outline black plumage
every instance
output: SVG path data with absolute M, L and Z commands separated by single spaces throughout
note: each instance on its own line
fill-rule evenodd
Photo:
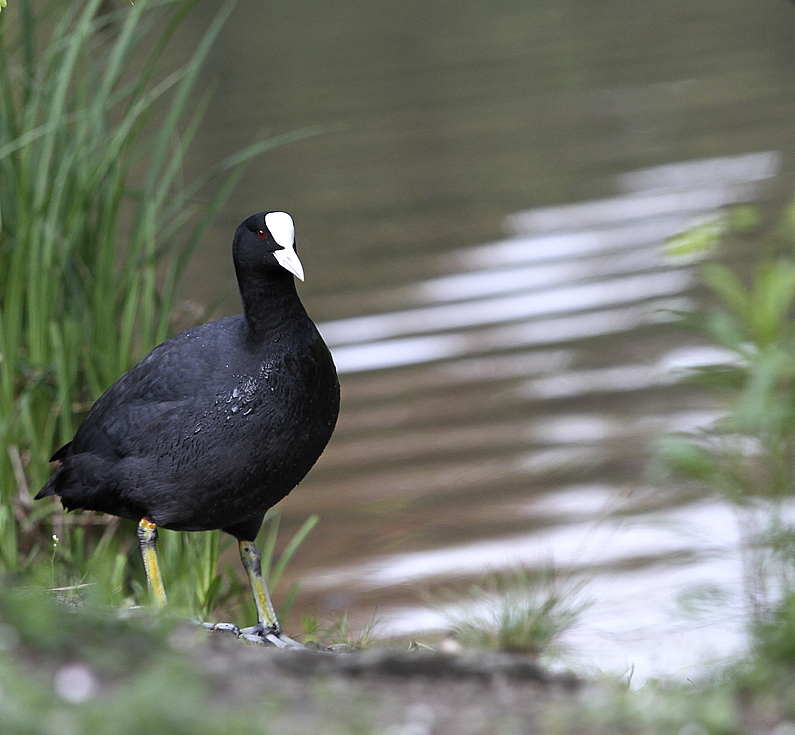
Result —
M 233 243 L 233 258 L 245 313 L 189 329 L 165 341 L 117 381 L 95 402 L 71 441 L 52 456 L 61 464 L 36 497 L 58 495 L 67 510 L 83 508 L 139 521 L 155 535 L 149 542 L 153 559 L 156 526 L 183 531 L 224 530 L 238 539 L 246 569 L 254 562 L 258 572 L 258 551 L 246 547 L 257 559 L 246 558 L 242 543 L 255 540 L 266 511 L 290 492 L 303 479 L 323 451 L 333 432 L 339 408 L 339 385 L 331 355 L 298 297 L 293 276 L 304 277 L 295 249 L 292 219 L 284 212 L 264 212 L 248 218 L 237 229 Z M 281 633 L 271 609 L 261 612 L 258 633 Z M 146 566 L 151 586 L 153 570 Z

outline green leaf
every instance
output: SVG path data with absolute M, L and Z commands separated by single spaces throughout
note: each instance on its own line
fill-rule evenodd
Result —
M 702 257 L 711 253 L 716 250 L 726 229 L 726 222 L 722 217 L 694 227 L 667 239 L 665 247 L 665 254 L 671 258 L 689 257 L 698 256 Z

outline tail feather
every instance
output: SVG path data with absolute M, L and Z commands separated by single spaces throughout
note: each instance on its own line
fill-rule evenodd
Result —
M 65 466 L 62 463 L 55 471 L 34 498 L 36 500 L 46 497 L 59 494 L 58 486 L 63 478 L 61 476 Z M 63 462 L 69 452 L 71 442 L 69 442 L 56 451 L 50 459 L 51 462 L 56 461 Z
M 58 494 L 59 475 L 60 475 L 63 467 L 59 467 L 48 480 L 34 498 L 35 501 L 45 497 L 56 495 Z
M 105 460 L 90 454 L 67 454 L 60 465 L 34 498 L 39 499 L 50 496 L 58 496 L 64 508 L 68 511 L 79 509 L 93 510 L 127 516 L 112 509 L 119 503 L 112 500 L 117 497 L 113 484 L 112 475 Z M 60 455 L 62 450 L 55 454 Z

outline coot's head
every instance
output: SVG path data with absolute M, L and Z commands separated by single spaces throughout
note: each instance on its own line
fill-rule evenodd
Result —
M 246 219 L 237 229 L 233 243 L 233 254 L 236 268 L 248 273 L 277 272 L 283 269 L 304 281 L 303 267 L 295 249 L 294 224 L 290 215 L 284 212 L 273 212 L 261 212 Z

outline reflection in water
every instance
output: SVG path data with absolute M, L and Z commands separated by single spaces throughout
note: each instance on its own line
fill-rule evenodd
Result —
M 624 331 L 650 319 L 656 308 L 682 308 L 684 301 L 645 303 L 652 299 L 683 294 L 693 285 L 691 267 L 676 267 L 664 258 L 660 242 L 714 215 L 717 208 L 753 199 L 758 181 L 773 176 L 778 166 L 778 154 L 766 153 L 665 166 L 625 175 L 621 182 L 633 188 L 645 183 L 656 188 L 605 200 L 533 210 L 508 217 L 508 227 L 520 235 L 505 241 L 473 248 L 449 258 L 451 266 L 462 272 L 418 283 L 409 289 L 411 301 L 433 305 L 324 323 L 323 336 L 333 348 L 340 372 L 352 372 L 425 362 L 490 350 Z M 517 332 L 492 330 L 468 335 L 460 333 L 474 327 L 521 321 L 525 326 Z M 645 305 L 627 324 L 627 310 L 607 308 L 629 303 Z M 430 333 L 443 333 L 430 339 L 416 336 Z M 659 192 L 676 185 L 680 190 Z
M 324 335 L 334 346 L 361 342 L 371 343 L 405 334 L 459 330 L 490 324 L 550 318 L 570 312 L 590 311 L 628 302 L 637 302 L 660 296 L 681 293 L 691 284 L 690 274 L 680 271 L 639 274 L 616 278 L 604 278 L 597 282 L 547 288 L 535 292 L 518 295 L 475 300 L 459 304 L 439 306 L 343 320 L 324 324 Z M 340 355 L 340 370 L 347 371 L 344 348 L 334 353 Z
M 366 563 L 356 560 L 302 578 L 303 590 L 322 608 L 344 593 L 346 605 L 378 590 L 380 631 L 404 634 L 447 625 L 440 613 L 410 604 L 412 587 L 431 589 L 450 580 L 522 564 L 531 569 L 552 561 L 563 570 L 581 570 L 589 581 L 586 594 L 595 602 L 570 640 L 575 660 L 616 670 L 634 662 L 637 679 L 696 666 L 739 645 L 739 619 L 727 623 L 725 606 L 721 607 L 721 623 L 688 636 L 695 624 L 677 617 L 677 598 L 705 585 L 721 586 L 736 599 L 739 584 L 733 518 L 725 506 L 701 500 L 686 503 L 671 492 L 643 486 L 649 444 L 663 432 L 709 426 L 716 412 L 705 400 L 675 385 L 676 371 L 727 359 L 719 350 L 685 342 L 668 325 L 672 310 L 690 308 L 694 263 L 673 262 L 664 256 L 663 239 L 716 215 L 718 208 L 753 199 L 778 167 L 778 155 L 770 152 L 664 166 L 619 176 L 621 197 L 521 212 L 508 218 L 509 239 L 442 256 L 447 274 L 397 289 L 385 300 L 397 310 L 327 322 L 320 327 L 343 376 L 346 405 L 336 437 L 319 468 L 321 491 L 294 494 L 291 508 L 305 506 L 326 514 L 340 507 L 379 514 L 379 502 L 405 515 L 406 534 L 394 540 L 394 551 Z M 352 519 L 350 539 L 362 538 L 365 526 Z M 456 542 L 444 541 L 445 522 L 457 529 Z
M 662 557 L 666 555 L 712 555 L 732 549 L 733 535 L 726 532 L 735 522 L 729 508 L 717 503 L 692 503 L 684 508 L 647 513 L 630 521 L 610 519 L 617 511 L 627 512 L 632 498 L 621 497 L 615 488 L 604 497 L 599 494 L 600 487 L 588 485 L 581 488 L 563 489 L 562 507 L 558 507 L 557 492 L 528 502 L 524 507 L 509 506 L 504 510 L 534 518 L 545 516 L 551 525 L 531 535 L 520 535 L 435 550 L 400 554 L 378 562 L 331 572 L 312 581 L 315 588 L 355 583 L 366 589 L 412 582 L 431 576 L 448 577 L 470 573 L 475 559 L 479 568 L 493 570 L 510 568 L 518 562 L 532 566 L 543 560 L 538 551 L 546 548 L 554 557 L 557 565 L 564 567 L 612 567 L 631 559 Z M 395 628 L 410 632 L 405 621 L 396 622 Z M 602 518 L 601 524 L 593 524 L 594 515 Z M 632 494 L 637 497 L 645 491 L 640 489 Z
M 677 380 L 677 375 L 686 369 L 706 365 L 724 363 L 734 358 L 731 352 L 714 347 L 699 346 L 686 349 L 674 349 L 655 363 L 629 364 L 586 370 L 572 370 L 534 379 L 523 384 L 518 390 L 521 395 L 531 398 L 556 398 L 638 390 L 671 384 Z M 677 426 L 672 430 L 682 430 Z

